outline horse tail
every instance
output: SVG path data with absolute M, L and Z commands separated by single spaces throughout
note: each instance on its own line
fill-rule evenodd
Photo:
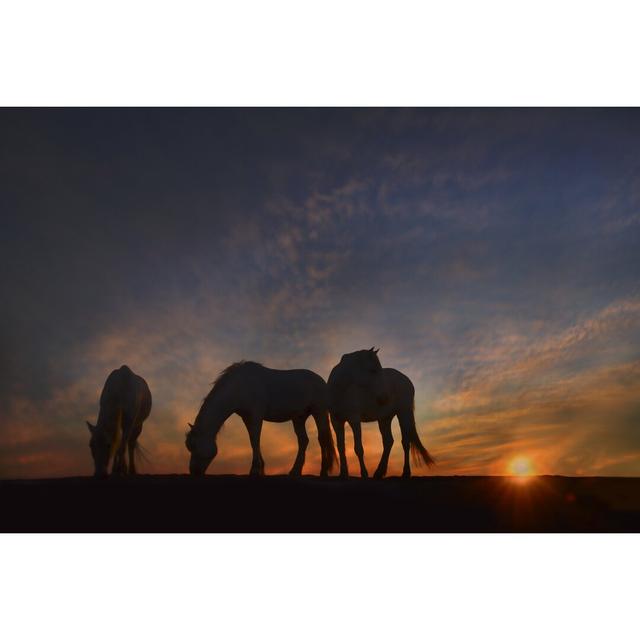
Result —
M 150 463 L 150 455 L 148 450 L 144 447 L 136 440 L 134 451 L 134 456 L 138 462 L 142 462 L 146 464 Z
M 327 463 L 327 470 L 331 471 L 337 463 L 337 455 L 331 430 L 329 420 L 329 415 L 326 411 L 319 420 L 316 420 L 318 432 L 318 437 L 321 449 Z
M 415 407 L 413 406 L 411 411 L 406 413 L 406 421 L 411 453 L 413 461 L 418 465 L 425 464 L 430 467 L 436 464 L 435 460 L 421 442 L 416 426 L 414 413 Z

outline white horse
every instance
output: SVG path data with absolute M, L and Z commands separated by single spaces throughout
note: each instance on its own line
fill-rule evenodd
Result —
M 397 415 L 401 431 L 404 460 L 403 477 L 407 478 L 411 476 L 409 452 L 413 453 L 414 461 L 432 466 L 434 461 L 420 440 L 416 427 L 414 415 L 414 387 L 409 378 L 397 370 L 389 368 L 382 369 L 375 349 L 357 351 L 343 355 L 340 362 L 332 371 L 329 377 L 330 407 L 331 422 L 335 432 L 340 460 L 340 477 L 348 477 L 348 467 L 345 452 L 344 424 L 348 421 L 353 431 L 355 452 L 358 458 L 362 477 L 369 477 L 365 464 L 361 433 L 361 422 L 378 421 L 383 443 L 383 453 L 373 477 L 382 478 L 386 474 L 390 452 L 394 442 L 391 427 L 392 419 Z
M 113 455 L 112 473 L 127 473 L 125 451 L 128 447 L 129 461 L 128 472 L 135 475 L 135 454 L 140 451 L 137 440 L 141 432 L 143 423 L 150 414 L 152 402 L 150 390 L 145 380 L 132 372 L 128 366 L 124 365 L 110 373 L 106 381 L 100 399 L 100 409 L 96 426 L 86 422 L 91 434 L 90 445 L 95 467 L 95 476 L 103 476 L 108 474 L 109 462 Z
M 326 383 L 319 375 L 307 370 L 276 370 L 267 368 L 255 362 L 243 361 L 231 365 L 220 374 L 202 405 L 197 416 L 186 437 L 186 446 L 190 453 L 190 474 L 202 476 L 217 453 L 216 436 L 227 418 L 234 413 L 240 416 L 248 430 L 253 456 L 250 475 L 264 475 L 264 462 L 260 450 L 260 438 L 263 421 L 282 422 L 292 420 L 298 443 L 298 453 L 289 475 L 300 475 L 305 461 L 305 452 L 309 441 L 305 426 L 306 419 L 312 414 L 316 423 L 322 458 L 320 475 L 325 477 L 333 467 L 336 457 L 328 416 L 328 391 Z

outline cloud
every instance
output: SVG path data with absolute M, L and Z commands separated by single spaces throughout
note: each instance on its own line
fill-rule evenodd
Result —
M 640 365 L 637 352 L 630 348 L 615 349 L 618 344 L 627 345 L 625 337 L 636 335 L 640 324 L 640 306 L 637 299 L 625 299 L 612 304 L 570 327 L 541 339 L 527 339 L 523 336 L 509 336 L 493 349 L 480 347 L 473 355 L 475 361 L 454 388 L 432 404 L 432 417 L 422 425 L 431 436 L 434 449 L 442 464 L 440 472 L 459 469 L 466 473 L 504 473 L 511 456 L 524 453 L 533 458 L 539 472 L 578 474 L 627 472 L 640 445 Z
M 439 461 L 438 473 L 501 472 L 508 456 L 526 447 L 542 469 L 558 472 L 637 472 L 634 401 L 638 335 L 638 177 L 636 112 L 577 110 L 374 110 L 303 110 L 152 112 L 12 113 L 9 139 L 1 151 L 11 206 L 2 238 L 0 291 L 8 304 L 0 320 L 0 357 L 6 383 L 0 391 L 0 474 L 88 473 L 90 468 L 84 419 L 95 419 L 100 391 L 108 372 L 126 362 L 149 381 L 155 404 L 141 441 L 151 452 L 152 470 L 179 471 L 186 469 L 185 429 L 220 368 L 246 357 L 276 368 L 309 367 L 326 377 L 342 353 L 376 345 L 385 364 L 405 371 L 417 386 L 416 408 L 424 441 Z M 243 424 L 230 419 L 214 470 L 246 472 L 251 454 Z M 265 455 L 270 471 L 287 471 L 295 453 L 295 437 L 289 425 L 265 426 Z M 376 424 L 364 427 L 367 462 L 374 467 L 382 448 Z M 390 465 L 394 474 L 402 468 L 401 447 L 396 443 Z M 319 468 L 317 444 L 310 448 L 310 469 Z

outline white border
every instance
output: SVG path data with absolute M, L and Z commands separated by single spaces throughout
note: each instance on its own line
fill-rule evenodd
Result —
M 0 540 L 0 562 L 3 569 L 0 598 L 3 604 L 0 630 L 5 638 L 63 637 L 67 639 L 142 638 L 164 639 L 214 637 L 227 640 L 251 638 L 436 638 L 440 640 L 465 638 L 636 638 L 636 586 L 640 563 L 636 535 L 433 535 L 148 535 L 66 535 L 46 536 L 4 535 Z
M 14 0 L 3 3 L 0 12 L 1 105 L 348 105 L 639 105 L 640 90 L 636 81 L 639 40 L 637 36 L 639 4 L 624 0 L 515 2 L 508 0 L 393 1 L 329 0 L 302 3 L 298 0 L 237 0 L 233 2 L 122 0 L 89 3 L 84 0 Z
M 640 85 L 636 80 L 639 43 L 637 3 L 612 0 L 608 2 L 506 1 L 393 2 L 367 1 L 178 2 L 119 0 L 107 2 L 25 0 L 3 3 L 0 9 L 0 105 L 639 105 Z M 636 635 L 637 536 L 551 535 L 275 536 L 0 536 L 2 637 L 129 638 L 363 637 L 506 638 L 628 638 Z

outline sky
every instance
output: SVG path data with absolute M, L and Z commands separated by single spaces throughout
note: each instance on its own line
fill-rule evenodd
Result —
M 276 368 L 309 368 L 326 378 L 343 353 L 376 346 L 383 366 L 401 369 L 415 383 L 417 430 L 438 464 L 424 474 L 508 474 L 514 459 L 525 457 L 537 474 L 640 476 L 640 109 L 1 109 L 0 114 L 0 292 L 3 305 L 0 322 L 0 477 L 43 477 L 92 474 L 87 420 L 96 421 L 100 391 L 109 372 L 125 363 L 149 382 L 154 406 L 140 438 L 150 458 L 141 469 L 147 473 L 186 473 L 189 465 L 183 437 L 221 368 L 245 358 Z M 208 473 L 247 473 L 252 459 L 246 430 L 234 415 L 218 436 L 219 453 Z M 298 448 L 291 423 L 265 424 L 261 439 L 267 474 L 287 472 Z M 382 448 L 376 423 L 362 428 L 368 469 L 375 470 Z M 319 473 L 320 457 L 313 420 L 306 424 L 311 439 L 305 473 Z M 403 466 L 399 430 L 394 420 L 394 446 L 388 473 L 397 475 Z M 358 469 L 347 430 L 352 474 Z

